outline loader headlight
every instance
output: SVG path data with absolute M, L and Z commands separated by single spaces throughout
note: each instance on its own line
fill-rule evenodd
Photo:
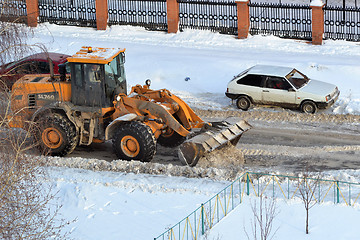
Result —
M 122 98 L 118 95 L 117 97 L 116 95 L 116 101 L 118 101 L 118 103 L 121 99 Z

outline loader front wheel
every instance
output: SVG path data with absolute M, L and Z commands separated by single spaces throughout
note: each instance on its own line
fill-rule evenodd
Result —
M 149 127 L 143 123 L 135 121 L 130 122 L 125 122 L 120 125 L 117 129 L 114 135 L 113 140 L 113 148 L 118 158 L 124 160 L 139 160 L 143 162 L 150 162 L 155 154 L 156 150 L 156 141 L 154 135 Z
M 166 131 L 166 132 L 159 136 L 157 143 L 158 143 L 162 146 L 172 148 L 172 147 L 176 147 L 183 143 L 186 139 L 186 137 L 182 136 L 173 130 L 168 128 Z
M 78 140 L 78 136 L 75 128 L 73 124 L 65 117 L 60 114 L 52 113 L 45 116 L 37 121 L 38 128 L 36 132 L 35 137 L 39 147 L 40 151 L 44 154 L 49 154 L 53 156 L 64 156 L 71 153 L 75 149 Z

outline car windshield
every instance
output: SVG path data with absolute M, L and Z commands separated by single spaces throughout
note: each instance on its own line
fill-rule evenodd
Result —
M 309 82 L 309 78 L 305 75 L 295 69 L 293 69 L 286 77 L 293 86 L 297 89 L 299 89 L 305 85 Z

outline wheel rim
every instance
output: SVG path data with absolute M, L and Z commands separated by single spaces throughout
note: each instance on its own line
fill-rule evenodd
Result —
M 304 112 L 309 113 L 313 113 L 314 109 L 314 107 L 312 105 L 308 104 L 307 103 L 304 107 Z
M 135 138 L 131 136 L 124 136 L 121 140 L 121 148 L 124 154 L 130 157 L 135 157 L 139 154 L 140 150 L 140 147 L 139 143 L 136 138 Z
M 239 100 L 239 107 L 242 108 L 242 109 L 247 107 L 248 103 L 246 100 L 246 99 L 243 98 Z
M 63 138 L 61 133 L 58 129 L 51 127 L 47 128 L 42 132 L 42 142 L 49 148 L 54 149 L 58 148 L 62 145 L 63 141 Z

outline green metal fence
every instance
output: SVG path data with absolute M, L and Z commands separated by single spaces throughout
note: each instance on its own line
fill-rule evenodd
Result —
M 301 198 L 301 192 L 307 191 L 311 195 L 311 199 L 317 203 L 329 202 L 330 201 L 337 204 L 342 203 L 352 207 L 360 202 L 360 183 L 356 183 L 310 177 L 304 176 L 300 177 L 268 174 L 262 173 L 246 172 L 233 182 L 195 210 L 179 222 L 154 239 L 155 240 L 198 240 L 206 231 L 210 229 L 237 206 L 242 203 L 244 195 L 252 195 L 257 197 L 264 196 L 275 198 L 290 199 Z

